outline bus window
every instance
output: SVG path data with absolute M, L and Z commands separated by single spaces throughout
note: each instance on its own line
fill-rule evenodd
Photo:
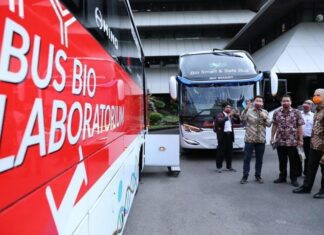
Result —
M 143 55 L 136 29 L 130 17 L 125 1 L 113 1 L 91 0 L 88 1 L 76 0 L 71 1 L 67 0 L 61 0 L 83 25 L 97 40 L 107 51 L 125 70 L 142 89 L 143 87 Z

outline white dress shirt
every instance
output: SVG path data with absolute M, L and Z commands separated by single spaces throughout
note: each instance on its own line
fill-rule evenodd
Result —
M 224 132 L 232 132 L 232 125 L 230 117 L 229 120 L 228 119 L 225 123 L 224 129 Z M 228 118 L 228 114 L 224 112 L 223 112 L 226 118 L 227 116 Z
M 310 111 L 307 113 L 306 114 L 303 110 L 301 113 L 305 123 L 304 128 L 304 137 L 311 137 L 313 125 L 314 113 Z

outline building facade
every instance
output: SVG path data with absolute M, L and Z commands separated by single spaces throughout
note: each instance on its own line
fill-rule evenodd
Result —
M 180 54 L 191 52 L 212 50 L 214 48 L 222 49 L 228 45 L 231 40 L 245 25 L 251 21 L 266 1 L 258 0 L 130 0 L 136 24 L 143 44 L 146 61 L 146 74 L 149 92 L 153 94 L 165 94 L 169 93 L 169 86 L 168 84 L 170 76 L 178 74 L 178 59 Z
M 241 49 L 249 51 L 252 55 L 259 69 L 263 71 L 273 71 L 277 73 L 281 82 L 279 83 L 281 91 L 285 90 L 284 85 L 287 84 L 287 92 L 292 96 L 295 107 L 307 99 L 311 97 L 315 89 L 324 87 L 324 0 L 270 0 L 264 6 L 254 17 L 250 22 L 243 27 L 240 31 L 225 47 L 227 49 Z M 271 103 L 275 105 L 279 105 L 280 97 L 273 98 Z M 271 98 L 270 92 L 266 92 L 266 97 Z

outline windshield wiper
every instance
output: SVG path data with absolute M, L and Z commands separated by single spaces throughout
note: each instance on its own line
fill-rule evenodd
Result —
M 196 114 L 196 115 L 191 118 L 191 120 L 193 120 L 199 116 L 199 115 L 205 111 L 209 111 L 211 109 L 204 109 L 202 110 Z

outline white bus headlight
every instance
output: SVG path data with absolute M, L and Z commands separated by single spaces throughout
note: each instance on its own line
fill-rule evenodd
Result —
M 201 132 L 202 130 L 202 129 L 197 127 L 186 124 L 183 124 L 182 127 L 183 130 L 187 132 Z

